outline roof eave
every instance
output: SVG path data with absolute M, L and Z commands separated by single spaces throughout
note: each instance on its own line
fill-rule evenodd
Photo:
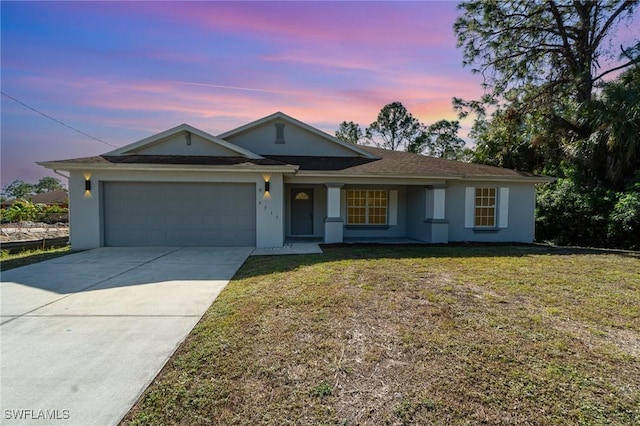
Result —
M 68 171 L 127 171 L 165 171 L 210 172 L 214 171 L 234 173 L 244 173 L 248 172 L 261 173 L 279 173 L 292 174 L 297 172 L 299 166 L 289 165 L 260 165 L 250 164 L 222 165 L 194 165 L 170 164 L 119 163 L 121 164 L 107 163 L 79 163 L 57 162 L 37 162 L 37 164 L 50 169 Z
M 480 181 L 505 182 L 507 181 L 512 182 L 518 182 L 541 183 L 548 183 L 553 182 L 557 180 L 557 178 L 545 176 L 500 176 L 482 175 L 469 174 L 462 176 L 461 180 L 475 181 L 482 180 Z
M 180 125 L 125 146 L 116 149 L 102 155 L 113 156 L 135 154 L 141 148 L 154 145 L 171 136 L 179 133 L 185 131 L 189 132 L 231 151 L 250 159 L 263 159 L 264 157 L 245 149 L 232 144 L 227 141 L 196 128 L 188 124 L 184 123 Z
M 554 182 L 556 178 L 541 176 L 506 176 L 484 175 L 439 174 L 409 174 L 387 173 L 346 173 L 342 171 L 323 171 L 319 170 L 307 171 L 301 170 L 296 173 L 296 176 L 315 177 L 331 176 L 332 177 L 359 178 L 374 177 L 400 179 L 430 179 L 447 180 L 470 181 L 512 182 L 545 183 Z
M 427 179 L 431 180 L 435 179 L 439 180 L 450 179 L 460 179 L 460 176 L 450 175 L 421 175 L 409 174 L 387 173 L 345 173 L 341 171 L 319 171 L 321 170 L 305 171 L 297 171 L 296 176 L 313 177 L 329 177 L 336 178 L 334 177 L 355 178 L 370 178 L 374 177 L 379 178 L 404 179 Z

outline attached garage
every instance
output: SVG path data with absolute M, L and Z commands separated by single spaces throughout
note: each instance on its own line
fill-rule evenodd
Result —
M 104 246 L 256 246 L 256 184 L 232 183 L 187 183 L 165 182 L 104 182 L 102 191 Z

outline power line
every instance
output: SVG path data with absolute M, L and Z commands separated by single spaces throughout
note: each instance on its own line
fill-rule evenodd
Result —
M 119 148 L 117 146 L 77 129 L 38 110 L 11 96 L 0 90 L 0 93 L 10 99 L 35 112 L 59 124 L 80 134 L 107 145 L 115 148 Z

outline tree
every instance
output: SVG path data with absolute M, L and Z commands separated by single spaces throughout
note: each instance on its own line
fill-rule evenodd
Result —
M 478 65 L 472 70 L 485 76 L 485 86 L 498 96 L 512 90 L 532 85 L 540 89 L 528 96 L 533 100 L 538 95 L 544 93 L 568 94 L 579 103 L 591 100 L 594 84 L 610 73 L 627 67 L 637 62 L 640 55 L 637 44 L 620 48 L 626 60 L 605 70 L 600 69 L 600 59 L 611 53 L 607 50 L 608 38 L 622 18 L 632 16 L 638 0 L 579 0 L 559 4 L 554 0 L 542 2 L 535 0 L 490 1 L 482 0 L 471 0 L 458 5 L 465 13 L 457 19 L 454 27 L 458 40 L 458 46 L 464 49 L 464 65 Z
M 34 185 L 29 184 L 21 180 L 16 179 L 2 188 L 2 193 L 9 198 L 14 198 L 18 199 L 34 193 Z
M 464 151 L 465 141 L 457 135 L 460 128 L 459 121 L 440 120 L 428 126 L 425 131 L 424 136 L 408 146 L 408 152 L 420 153 L 424 152 L 431 156 L 448 159 L 457 160 L 463 157 Z
M 458 40 L 458 46 L 463 48 L 464 64 L 473 66 L 473 72 L 483 74 L 486 95 L 478 101 L 453 100 L 463 116 L 471 111 L 479 113 L 479 120 L 491 120 L 485 114 L 485 108 L 490 107 L 515 130 L 520 131 L 524 125 L 525 143 L 529 145 L 528 149 L 550 145 L 547 154 L 562 154 L 575 149 L 578 142 L 589 138 L 596 128 L 593 122 L 582 119 L 593 98 L 595 87 L 603 82 L 604 78 L 614 72 L 627 68 L 640 60 L 640 44 L 635 41 L 626 46 L 621 46 L 621 62 L 602 67 L 614 53 L 610 50 L 611 36 L 620 21 L 633 15 L 639 0 L 578 0 L 571 2 L 524 0 L 500 1 L 473 0 L 462 3 L 459 8 L 465 13 L 457 19 L 454 27 Z M 563 159 L 545 157 L 545 161 L 560 163 Z
M 473 112 L 477 117 L 469 135 L 477 142 L 473 161 L 552 174 L 563 179 L 540 188 L 537 210 L 537 237 L 550 238 L 562 243 L 597 245 L 637 246 L 639 240 L 625 236 L 639 234 L 640 218 L 636 185 L 640 175 L 640 71 L 640 48 L 638 33 L 617 52 L 613 50 L 615 30 L 623 20 L 633 16 L 639 0 L 575 0 L 570 2 L 526 0 L 469 0 L 458 6 L 465 13 L 457 20 L 454 28 L 464 55 L 464 63 L 483 76 L 485 93 L 481 99 L 468 101 L 454 98 L 454 105 L 462 118 Z M 615 81 L 607 82 L 615 72 L 623 72 Z
M 63 189 L 62 183 L 59 179 L 52 177 L 42 177 L 35 186 L 35 192 L 40 193 Z
M 343 121 L 339 126 L 338 130 L 335 133 L 335 137 L 345 142 L 353 144 L 357 144 L 363 139 L 364 135 L 362 130 L 358 124 L 352 121 L 347 122 Z
M 624 193 L 620 196 L 610 214 L 608 226 L 608 237 L 614 241 L 617 246 L 628 247 L 634 249 L 640 248 L 640 187 L 638 191 Z
M 475 120 L 469 135 L 476 143 L 474 155 L 474 162 L 496 166 L 549 173 L 555 175 L 561 164 L 563 155 L 559 142 L 551 138 L 545 144 L 539 143 L 545 133 L 544 124 L 540 123 L 540 114 L 520 114 L 515 106 L 508 105 L 497 107 L 489 116 L 481 116 Z
M 640 65 L 627 70 L 615 80 L 604 85 L 601 94 L 596 95 L 587 117 L 594 127 L 594 131 L 589 138 L 582 143 L 580 151 L 584 168 L 590 170 L 594 179 L 599 182 L 604 182 L 614 189 L 620 190 L 626 187 L 632 180 L 636 171 L 640 170 Z
M 399 102 L 394 102 L 384 106 L 379 113 L 376 121 L 372 122 L 366 130 L 366 134 L 367 138 L 380 147 L 392 150 L 399 150 L 408 146 L 409 144 L 416 143 L 416 139 L 423 138 L 424 134 L 423 127 L 417 119 L 413 117 L 403 105 Z

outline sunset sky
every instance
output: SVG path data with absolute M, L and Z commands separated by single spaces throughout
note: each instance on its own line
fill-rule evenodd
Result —
M 112 145 L 123 146 L 185 122 L 215 135 L 279 110 L 332 134 L 342 120 L 354 121 L 365 127 L 372 122 L 383 105 L 400 100 L 423 124 L 456 117 L 451 105 L 451 97 L 478 98 L 481 79 L 462 66 L 462 52 L 457 46 L 452 27 L 457 15 L 456 2 L 133 2 L 1 2 L 2 91 L 35 109 Z M 101 154 L 114 148 L 60 125 L 2 95 L 2 159 L 1 182 L 3 186 L 15 178 L 33 182 L 52 172 L 33 164 L 38 161 L 63 159 Z
M 456 118 L 451 106 L 451 96 L 474 97 L 480 93 L 479 78 L 461 67 L 461 51 L 457 49 L 452 26 L 457 14 L 456 2 L 233 2 L 120 2 L 38 2 L 14 3 L 2 2 L 2 91 L 36 109 L 82 131 L 119 147 L 185 122 L 215 135 L 279 110 L 332 134 L 342 120 L 353 120 L 364 127 L 372 122 L 383 105 L 399 100 L 423 123 Z M 17 178 L 32 182 L 51 173 L 33 162 L 102 154 L 114 148 L 69 130 L 2 95 L 2 186 Z

